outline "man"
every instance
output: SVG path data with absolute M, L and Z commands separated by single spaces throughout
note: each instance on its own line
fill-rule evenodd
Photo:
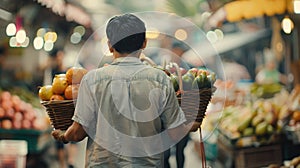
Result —
M 74 122 L 66 131 L 55 130 L 51 133 L 55 139 L 65 142 L 72 141 L 80 141 L 88 136 L 87 151 L 87 167 L 162 167 L 163 155 L 163 151 L 173 143 L 179 140 L 190 131 L 195 131 L 199 128 L 200 123 L 193 122 L 185 125 L 186 120 L 182 111 L 178 104 L 174 90 L 169 79 L 166 74 L 162 71 L 143 64 L 139 59 L 142 50 L 146 47 L 145 26 L 143 22 L 137 17 L 131 14 L 124 14 L 126 15 L 116 16 L 109 20 L 106 29 L 109 49 L 115 59 L 111 65 L 90 71 L 85 75 L 81 82 L 75 110 L 73 118 Z

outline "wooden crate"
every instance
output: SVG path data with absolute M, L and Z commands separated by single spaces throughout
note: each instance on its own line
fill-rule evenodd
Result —
M 220 141 L 218 141 L 218 161 L 225 167 L 232 168 L 230 167 L 241 168 L 251 168 L 264 167 L 269 165 L 270 164 L 282 164 L 283 160 L 282 156 L 282 152 L 281 145 L 279 144 L 274 144 L 257 147 L 239 148 L 233 148 L 226 145 Z

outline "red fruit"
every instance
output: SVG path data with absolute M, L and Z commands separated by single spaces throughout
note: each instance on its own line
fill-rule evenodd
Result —
M 14 120 L 13 123 L 13 128 L 16 129 L 21 129 L 22 127 L 22 121 L 20 121 Z
M 5 116 L 9 118 L 13 118 L 14 116 L 14 114 L 15 112 L 13 108 L 10 108 L 5 111 Z
M 0 108 L 0 119 L 5 116 L 5 112 L 3 108 L 1 106 Z
M 29 120 L 25 119 L 23 120 L 22 121 L 22 128 L 25 129 L 30 129 L 31 127 L 31 122 Z
M 10 92 L 6 91 L 5 91 L 1 93 L 0 97 L 2 101 L 9 100 L 11 99 L 11 96 Z
M 191 68 L 193 69 L 189 69 L 188 72 L 189 73 L 190 73 L 195 77 L 196 77 L 198 73 L 198 69 L 196 68 Z
M 23 116 L 21 112 L 15 112 L 13 118 L 14 121 L 16 121 L 20 122 L 23 118 Z
M 9 100 L 4 100 L 4 98 L 1 104 L 1 107 L 5 110 L 7 110 L 13 107 L 13 103 Z

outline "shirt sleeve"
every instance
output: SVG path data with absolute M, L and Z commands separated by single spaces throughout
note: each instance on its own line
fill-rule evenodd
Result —
M 87 75 L 85 75 L 80 84 L 79 90 L 78 93 L 74 115 L 72 119 L 87 128 L 92 125 L 90 124 L 94 122 L 95 122 L 96 117 L 95 116 L 95 110 L 94 108 L 95 106 L 92 93 L 90 87 L 88 83 Z
M 171 82 L 172 81 L 168 80 L 166 90 L 166 97 L 163 110 L 161 117 L 163 125 L 163 126 L 165 129 L 169 129 L 174 128 L 184 123 L 186 120 L 185 116 L 180 106 L 179 105 L 176 95 L 176 94 L 171 84 Z

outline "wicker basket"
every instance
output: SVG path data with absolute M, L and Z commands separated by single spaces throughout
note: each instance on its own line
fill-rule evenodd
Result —
M 191 121 L 196 121 L 202 123 L 203 119 L 204 119 L 207 107 L 211 99 L 213 92 L 217 89 L 214 87 L 210 88 L 205 88 L 198 90 L 195 89 L 195 90 L 184 91 L 177 95 L 177 99 L 183 111 L 188 122 Z
M 175 63 L 170 63 L 169 66 L 171 67 L 175 67 L 177 75 L 178 75 L 179 83 L 179 90 L 177 93 L 177 99 L 183 111 L 188 122 L 192 121 L 196 121 L 202 123 L 203 119 L 204 119 L 207 107 L 211 99 L 212 95 L 215 91 L 216 87 L 212 86 L 211 88 L 206 88 L 187 90 L 183 90 L 182 74 L 181 73 L 179 66 Z
M 71 126 L 73 122 L 72 119 L 74 112 L 76 100 L 64 100 L 60 101 L 44 101 L 40 103 L 45 107 L 51 122 L 51 124 L 55 129 L 66 130 Z

